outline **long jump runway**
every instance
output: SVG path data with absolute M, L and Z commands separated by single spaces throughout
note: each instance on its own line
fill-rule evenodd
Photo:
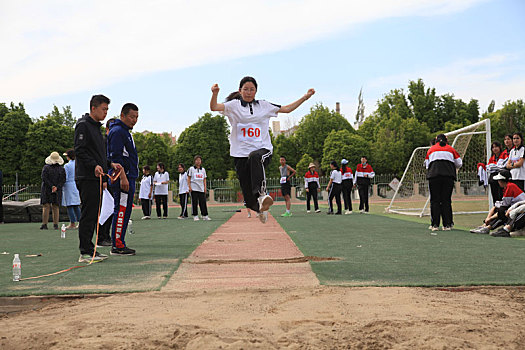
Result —
M 255 216 L 248 218 L 244 210 L 235 214 L 204 241 L 181 265 L 162 291 L 181 291 L 229 289 L 245 289 L 249 288 L 260 289 L 317 286 L 319 282 L 305 257 L 274 218 L 270 214 L 266 224 L 262 224 Z

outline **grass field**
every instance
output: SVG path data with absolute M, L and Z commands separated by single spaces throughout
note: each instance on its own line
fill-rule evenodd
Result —
M 525 262 L 523 258 L 525 251 L 525 240 L 520 238 L 494 238 L 487 235 L 475 235 L 468 232 L 467 228 L 478 224 L 484 215 L 455 215 L 456 228 L 450 232 L 439 231 L 437 235 L 431 235 L 428 229 L 429 218 L 410 217 L 394 214 L 384 214 L 384 207 L 388 204 L 372 204 L 371 209 L 372 214 L 360 214 L 355 212 L 351 215 L 329 216 L 324 213 L 314 214 L 306 214 L 304 206 L 297 205 L 292 208 L 293 216 L 289 218 L 279 217 L 285 207 L 274 206 L 271 211 L 305 256 L 336 257 L 342 259 L 337 261 L 311 262 L 311 266 L 322 284 L 333 285 L 415 286 L 499 285 L 525 284 Z
M 22 278 L 51 273 L 77 265 L 86 265 L 77 263 L 79 255 L 78 244 L 78 230 L 67 231 L 66 239 L 60 239 L 60 230 L 39 230 L 40 223 L 0 225 L 0 296 L 25 295 L 132 292 L 158 290 L 164 285 L 179 265 L 181 260 L 185 258 L 217 228 L 232 216 L 232 207 L 213 207 L 209 210 L 212 221 L 177 220 L 176 216 L 181 212 L 179 208 L 170 208 L 170 218 L 166 220 L 140 220 L 142 212 L 138 209 L 134 209 L 132 216 L 135 234 L 126 236 L 126 241 L 129 246 L 137 250 L 137 256 L 111 256 L 105 261 L 58 275 L 39 279 L 13 282 L 11 265 L 14 253 L 19 253 L 22 261 Z M 109 247 L 98 248 L 101 253 L 109 254 Z M 43 254 L 37 257 L 25 256 Z

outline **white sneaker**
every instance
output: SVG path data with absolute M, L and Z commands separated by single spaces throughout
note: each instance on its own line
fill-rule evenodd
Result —
M 314 211 L 317 213 L 320 213 L 321 211 L 322 210 L 318 209 Z
M 268 211 L 263 211 L 265 212 L 261 212 L 257 214 L 257 216 L 262 223 L 265 224 L 267 222 L 268 218 Z
M 348 215 L 354 213 L 352 211 L 348 210 L 346 210 L 345 213 L 345 215 Z
M 208 216 L 204 216 L 202 219 L 202 220 L 207 221 L 211 221 L 211 220 Z
M 361 212 L 359 213 L 365 213 L 365 210 L 363 209 L 359 211 Z
M 271 206 L 272 204 L 273 206 L 273 199 L 268 195 L 263 195 L 265 196 L 261 196 L 258 198 L 259 206 L 259 211 L 261 212 L 268 211 Z
M 311 213 L 311 211 L 309 210 L 305 211 L 308 213 Z
M 248 212 L 247 217 L 250 218 L 251 218 L 251 212 Z
M 199 221 L 199 217 L 198 216 L 194 216 L 194 221 Z

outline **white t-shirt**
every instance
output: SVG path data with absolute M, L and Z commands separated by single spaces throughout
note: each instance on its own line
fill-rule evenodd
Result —
M 341 172 L 337 169 L 333 169 L 335 170 L 332 170 L 330 177 L 333 181 L 333 183 L 341 184 L 342 182 L 342 177 Z
M 198 169 L 193 166 L 187 170 L 187 175 L 190 179 L 191 187 L 192 187 L 192 191 L 200 192 L 204 192 L 204 181 L 206 181 L 206 173 L 205 169 L 201 167 L 201 168 Z
M 168 181 L 169 181 L 169 173 L 166 171 L 163 173 L 156 172 L 153 179 L 154 182 L 157 182 L 154 189 L 155 195 L 167 195 L 168 193 L 168 184 L 161 184 L 161 182 Z
M 225 110 L 221 113 L 227 117 L 232 127 L 230 138 L 230 155 L 233 157 L 247 157 L 253 151 L 264 148 L 273 151 L 273 147 L 271 141 L 269 133 L 269 121 L 271 117 L 277 117 L 277 113 L 280 107 L 264 100 L 255 100 L 251 103 L 247 103 L 237 99 L 235 99 L 224 103 Z
M 142 180 L 141 181 L 139 195 L 139 199 L 153 199 L 149 197 L 149 196 L 152 185 L 152 180 L 153 180 L 151 175 L 147 175 L 149 176 L 143 176 Z
M 179 194 L 181 194 L 188 193 L 189 189 L 187 179 L 187 173 L 186 171 L 183 173 L 179 174 Z
M 514 148 L 510 151 L 509 158 L 511 162 L 516 162 L 520 160 L 522 158 L 524 158 L 525 151 L 525 147 L 521 146 L 519 149 Z M 510 169 L 511 174 L 513 180 L 525 180 L 525 161 L 522 166 L 519 168 Z

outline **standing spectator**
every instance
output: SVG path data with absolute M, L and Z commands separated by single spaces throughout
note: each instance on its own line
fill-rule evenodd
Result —
M 342 164 L 341 168 L 342 180 L 342 191 L 345 210 L 345 215 L 352 214 L 352 207 L 351 196 L 353 185 L 353 174 L 351 168 L 347 166 L 348 160 L 342 158 L 341 164 Z
M 181 208 L 181 213 L 178 219 L 183 219 L 188 218 L 187 206 L 188 200 L 188 195 L 189 189 L 187 180 L 188 178 L 184 163 L 178 163 L 179 179 L 179 197 Z
M 439 134 L 436 138 L 436 144 L 431 147 L 427 152 L 425 163 L 427 170 L 427 178 L 429 182 L 431 214 L 431 230 L 436 232 L 439 228 L 440 220 L 442 217 L 444 231 L 452 230 L 453 224 L 453 215 L 451 203 L 451 198 L 455 180 L 456 180 L 456 169 L 462 167 L 462 160 L 456 150 L 448 144 L 447 136 L 443 134 Z
M 45 160 L 46 165 L 43 166 L 41 177 L 42 177 L 41 196 L 41 204 L 43 205 L 42 222 L 40 229 L 48 229 L 47 224 L 49 217 L 50 210 L 52 210 L 54 229 L 58 230 L 59 216 L 59 207 L 62 197 L 62 189 L 66 180 L 66 176 L 64 168 L 60 166 L 63 165 L 64 161 L 58 152 L 52 152 Z
M 211 220 L 208 216 L 208 212 L 206 202 L 206 178 L 207 178 L 205 169 L 201 166 L 202 162 L 202 157 L 198 155 L 194 157 L 194 166 L 189 168 L 187 172 L 187 177 L 188 189 L 191 195 L 192 203 L 192 214 L 194 218 L 194 222 L 199 220 L 198 213 L 198 207 L 200 208 L 201 214 L 203 220 L 207 221 Z
M 492 154 L 490 158 L 486 167 L 489 177 L 488 182 L 490 187 L 491 193 L 493 199 L 493 203 L 495 203 L 502 200 L 503 191 L 499 184 L 497 180 L 494 180 L 494 176 L 498 174 L 500 170 L 504 169 L 508 159 L 508 154 L 506 157 L 506 152 L 502 152 L 502 147 L 500 143 L 496 141 L 494 141 L 491 146 Z
M 156 209 L 157 217 L 161 220 L 161 204 L 163 209 L 163 218 L 167 220 L 168 212 L 168 206 L 167 201 L 168 195 L 169 173 L 165 169 L 165 165 L 160 161 L 157 165 L 157 171 L 154 176 L 153 180 L 154 186 L 154 196 L 156 205 Z
M 310 213 L 310 199 L 313 198 L 315 212 L 317 213 L 321 212 L 318 206 L 318 192 L 320 192 L 319 175 L 315 170 L 315 166 L 314 162 L 309 164 L 309 169 L 304 176 L 305 180 L 305 188 L 307 195 L 307 213 Z
M 3 224 L 4 222 L 3 203 L 3 174 L 1 170 L 0 171 L 0 224 Z
M 327 214 L 334 214 L 333 209 L 333 202 L 334 196 L 337 206 L 337 210 L 336 215 L 341 215 L 342 213 L 341 203 L 342 179 L 341 171 L 339 169 L 337 162 L 333 161 L 330 164 L 331 170 L 330 179 L 326 189 L 329 193 L 329 210 Z
M 290 180 L 297 172 L 290 166 L 286 164 L 286 159 L 284 156 L 280 156 L 280 164 L 279 168 L 280 174 L 280 179 L 281 191 L 283 196 L 285 200 L 286 208 L 286 212 L 280 216 L 287 217 L 292 216 L 291 209 L 291 197 L 290 199 L 291 191 L 291 185 Z
M 107 258 L 107 255 L 98 252 L 94 255 L 94 245 L 92 241 L 93 235 L 97 225 L 98 210 L 100 203 L 102 193 L 102 189 L 99 182 L 107 182 L 105 175 L 109 166 L 115 169 L 121 168 L 119 164 L 114 164 L 108 163 L 106 149 L 101 131 L 102 122 L 106 117 L 110 101 L 105 95 L 95 95 L 91 98 L 90 105 L 90 113 L 81 117 L 76 124 L 75 129 L 75 153 L 76 157 L 75 172 L 75 177 L 81 200 L 81 215 L 79 223 L 79 243 L 80 255 L 79 262 L 101 261 Z
M 153 182 L 153 178 L 150 173 L 150 168 L 147 164 L 143 168 L 143 175 L 140 186 L 139 198 L 141 201 L 142 210 L 144 216 L 140 219 L 144 220 L 151 219 L 152 202 Z
M 371 183 L 370 179 L 374 177 L 375 174 L 370 164 L 367 163 L 367 157 L 362 155 L 361 159 L 361 163 L 357 165 L 356 169 L 356 173 L 354 179 L 354 188 L 357 184 L 360 201 L 359 209 L 361 213 L 369 213 L 369 188 Z
M 97 248 L 106 246 L 110 247 L 112 246 L 111 235 L 111 227 L 113 220 L 113 212 L 99 228 L 97 243 Z M 106 123 L 105 128 L 105 132 L 103 137 L 104 139 L 104 147 L 107 151 L 107 136 L 112 126 L 117 119 L 116 117 L 114 118 L 110 118 Z M 106 195 L 108 191 L 112 197 L 113 195 L 111 186 L 107 186 L 106 181 L 104 184 L 104 189 L 107 190 Z
M 525 148 L 523 144 L 523 135 L 516 131 L 513 135 L 513 142 L 514 148 L 510 151 L 509 158 L 507 163 L 506 168 L 510 170 L 512 177 L 511 182 L 515 183 L 523 192 L 525 190 L 525 184 Z
M 128 247 L 125 242 L 125 236 L 133 205 L 133 200 L 135 192 L 136 180 L 139 174 L 138 163 L 138 155 L 133 138 L 130 132 L 138 121 L 138 107 L 132 103 L 125 103 L 121 110 L 120 119 L 116 120 L 109 131 L 107 142 L 109 161 L 116 163 L 121 164 L 123 169 L 118 179 L 110 184 L 112 190 L 114 201 L 114 210 L 112 226 L 112 233 L 111 237 L 112 243 L 111 255 L 135 255 L 136 251 Z M 109 173 L 115 173 L 111 169 Z
M 218 111 L 227 116 L 232 127 L 230 138 L 230 154 L 234 159 L 236 171 L 241 187 L 246 207 L 254 210 L 262 223 L 266 223 L 268 218 L 268 211 L 274 200 L 267 194 L 265 169 L 268 165 L 271 159 L 273 148 L 269 133 L 269 121 L 271 117 L 277 117 L 277 113 L 291 113 L 315 93 L 315 89 L 309 89 L 307 93 L 297 101 L 285 106 L 276 105 L 263 100 L 256 100 L 255 96 L 257 92 L 257 81 L 252 77 L 245 77 L 240 81 L 239 89 L 228 96 L 225 103 L 217 103 L 219 88 L 218 84 L 212 85 L 212 95 L 209 108 L 213 111 Z
M 80 196 L 77 188 L 75 182 L 75 154 L 73 149 L 71 149 L 62 154 L 67 157 L 68 163 L 64 165 L 64 167 L 66 178 L 63 188 L 62 205 L 67 207 L 68 215 L 70 220 L 70 224 L 65 228 L 70 229 L 77 229 L 76 223 L 79 222 L 81 213 L 80 210 Z

